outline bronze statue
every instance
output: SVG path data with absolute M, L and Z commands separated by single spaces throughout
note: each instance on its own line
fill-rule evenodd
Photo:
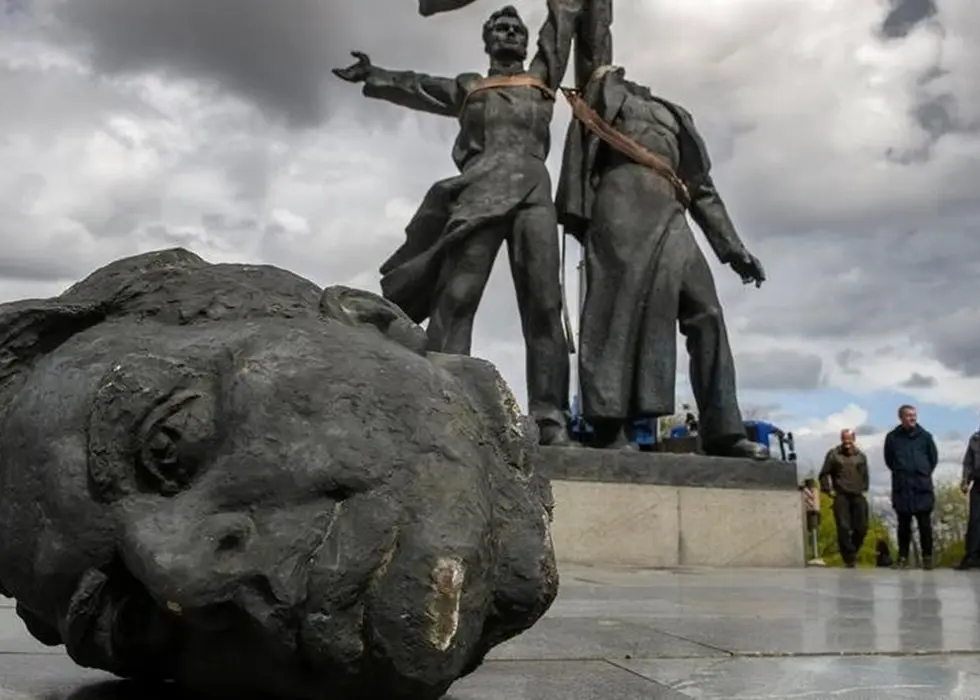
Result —
M 538 50 L 527 69 L 528 30 L 515 7 L 507 6 L 493 13 L 483 26 L 483 42 L 491 60 L 487 78 L 471 72 L 452 78 L 383 69 L 372 64 L 367 55 L 356 51 L 357 63 L 333 72 L 345 81 L 364 83 L 363 94 L 408 108 L 459 119 L 460 129 L 452 154 L 461 174 L 433 184 L 406 230 L 406 242 L 381 266 L 383 295 L 400 306 L 416 323 L 428 318 L 429 350 L 448 353 L 470 354 L 474 319 L 499 248 L 506 240 L 526 345 L 529 410 L 540 426 L 542 444 L 567 445 L 566 417 L 569 385 L 568 345 L 563 327 L 558 230 L 549 174 L 545 164 L 550 148 L 550 129 L 556 92 L 564 75 L 583 0 L 548 0 L 549 14 L 538 36 Z M 428 5 L 429 8 L 455 9 L 461 2 Z
M 560 223 L 585 246 L 587 290 L 581 322 L 580 363 L 583 415 L 595 428 L 599 445 L 625 448 L 633 419 L 669 415 L 675 411 L 676 333 L 678 322 L 690 355 L 690 379 L 700 415 L 702 445 L 708 454 L 763 458 L 767 451 L 746 438 L 736 395 L 734 363 L 712 275 L 684 216 L 689 211 L 720 260 L 733 268 L 745 282 L 760 285 L 766 278 L 760 262 L 746 250 L 711 179 L 708 151 L 688 111 L 625 78 L 624 68 L 595 63 L 580 91 L 566 91 L 575 115 L 568 132 L 557 198 Z M 592 5 L 611 8 L 611 0 L 593 0 Z M 607 35 L 601 45 L 612 46 Z
M 492 365 L 476 358 L 425 353 L 425 333 L 392 304 L 368 292 L 339 287 L 321 289 L 301 277 L 271 266 L 215 265 L 180 249 L 138 255 L 106 265 L 59 297 L 0 304 L 0 594 L 17 599 L 17 612 L 33 636 L 46 645 L 63 645 L 77 664 L 140 680 L 171 681 L 205 696 L 244 697 L 437 700 L 457 678 L 476 669 L 491 648 L 533 625 L 555 598 L 558 582 L 549 528 L 550 493 L 545 478 L 535 474 L 537 439 L 534 424 L 515 414 L 513 397 Z

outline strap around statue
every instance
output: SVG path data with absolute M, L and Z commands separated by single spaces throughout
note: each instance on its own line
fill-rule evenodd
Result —
M 666 179 L 674 189 L 681 204 L 686 207 L 690 205 L 691 197 L 687 186 L 668 162 L 633 139 L 619 131 L 609 124 L 593 109 L 587 104 L 579 91 L 567 88 L 560 88 L 562 93 L 568 101 L 574 116 L 578 120 L 593 134 L 612 148 L 637 163 L 653 170 Z M 612 68 L 604 65 L 592 77 L 589 82 L 599 79 Z
M 543 81 L 529 74 L 520 74 L 518 75 L 508 75 L 490 76 L 482 79 L 471 88 L 464 99 L 460 111 L 461 113 L 472 96 L 480 92 L 509 87 L 528 87 L 537 89 L 545 95 L 548 99 L 555 100 L 556 96 L 555 91 L 551 90 Z

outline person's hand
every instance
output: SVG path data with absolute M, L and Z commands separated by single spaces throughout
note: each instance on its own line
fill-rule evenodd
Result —
M 766 279 L 765 272 L 761 263 L 758 259 L 746 250 L 742 248 L 732 259 L 728 261 L 729 266 L 741 277 L 743 284 L 749 284 L 754 283 L 758 289 Z
M 963 481 L 960 486 L 960 489 L 963 494 L 967 494 L 968 493 L 970 488 L 970 483 Z
M 331 70 L 338 77 L 348 82 L 357 83 L 365 81 L 369 76 L 373 66 L 368 55 L 358 51 L 352 51 L 351 55 L 357 59 L 355 63 L 345 68 Z

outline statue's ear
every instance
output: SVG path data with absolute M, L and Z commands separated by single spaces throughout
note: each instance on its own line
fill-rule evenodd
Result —
M 105 312 L 101 305 L 94 302 L 71 302 L 59 297 L 42 300 L 26 300 L 0 305 L 0 407 L 3 403 L 7 390 L 39 359 L 51 352 L 74 335 L 101 322 L 105 317 Z
M 343 286 L 332 286 L 325 289 L 320 299 L 320 312 L 323 317 L 338 321 L 353 326 L 373 326 L 386 337 L 423 356 L 426 354 L 427 338 L 423 329 L 411 320 L 398 306 L 378 295 L 365 291 Z
M 427 356 L 434 365 L 451 375 L 462 384 L 466 393 L 483 419 L 485 428 L 495 438 L 494 443 L 501 451 L 501 455 L 508 464 L 526 475 L 532 474 L 538 453 L 538 429 L 535 423 L 521 412 L 516 398 L 502 376 L 493 364 L 485 360 L 468 356 L 431 353 Z

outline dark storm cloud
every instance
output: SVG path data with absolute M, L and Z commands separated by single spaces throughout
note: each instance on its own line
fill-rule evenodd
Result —
M 974 282 L 980 255 L 980 207 L 975 203 L 944 211 L 938 203 L 923 204 L 919 214 L 888 226 L 889 212 L 883 212 L 876 230 L 835 234 L 826 232 L 806 242 L 806 255 L 801 255 L 801 243 L 775 240 L 769 244 L 775 258 L 783 261 L 783 267 L 772 269 L 772 286 L 761 291 L 762 302 L 749 317 L 749 330 L 770 335 L 832 340 L 843 337 L 900 334 L 936 348 L 935 357 L 951 367 L 974 362 L 980 371 L 980 356 L 974 352 L 980 345 L 980 325 L 976 324 Z M 797 296 L 793 301 L 794 313 L 787 313 L 776 285 L 800 279 L 810 280 L 810 284 L 796 285 Z M 844 350 L 837 360 L 845 369 L 860 358 Z M 781 319 L 779 324 L 770 323 L 775 316 Z
M 758 390 L 809 391 L 817 388 L 822 384 L 823 364 L 821 358 L 815 355 L 783 350 L 773 350 L 765 352 L 740 354 L 737 359 L 739 385 L 744 388 Z
M 926 389 L 935 387 L 937 384 L 937 380 L 935 377 L 923 375 L 915 371 L 908 379 L 901 383 L 901 388 L 914 389 Z
M 980 376 L 980 324 L 980 311 L 976 311 L 976 303 L 970 302 L 955 311 L 948 311 L 931 325 L 928 340 L 934 351 L 935 357 L 947 367 L 971 377 Z
M 314 0 L 202 0 L 70 0 L 61 7 L 65 25 L 90 41 L 96 67 L 109 73 L 160 69 L 212 81 L 285 115 L 295 122 L 306 124 L 318 121 L 321 114 L 321 80 L 327 61 L 328 4 Z
M 937 11 L 935 0 L 889 0 L 890 8 L 881 26 L 882 33 L 890 39 L 900 39 L 905 37 L 918 25 L 936 15 Z
M 60 16 L 68 33 L 88 45 L 95 67 L 109 74 L 157 70 L 207 82 L 253 102 L 271 114 L 302 127 L 317 125 L 339 102 L 361 100 L 358 88 L 343 84 L 329 70 L 350 62 L 349 50 L 358 49 L 369 53 L 378 65 L 427 70 L 450 67 L 453 73 L 480 67 L 480 22 L 486 8 L 477 7 L 430 19 L 418 17 L 417 4 L 408 0 L 371 0 L 367 3 L 333 0 L 68 0 L 61 5 Z

